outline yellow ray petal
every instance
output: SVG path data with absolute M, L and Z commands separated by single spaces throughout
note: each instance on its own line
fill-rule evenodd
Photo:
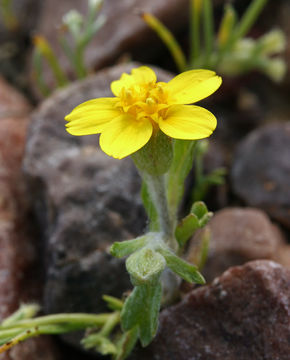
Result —
M 159 119 L 159 126 L 162 131 L 167 135 L 172 138 L 189 140 L 195 140 L 205 138 L 211 135 L 213 131 L 216 127 L 217 122 L 215 117 L 212 113 L 205 109 L 201 107 L 192 105 L 193 106 L 181 105 L 172 105 L 168 110 L 164 119 Z
M 64 118 L 69 122 L 66 124 L 66 128 L 69 133 L 73 135 L 85 135 L 96 134 L 101 132 L 108 122 L 117 117 L 120 116 L 120 110 L 115 107 L 118 99 L 114 98 L 100 98 L 88 101 L 78 106 L 69 114 Z
M 166 88 L 169 93 L 168 104 L 190 104 L 198 101 L 209 96 L 219 88 L 222 82 L 221 77 L 217 76 L 215 72 L 208 70 L 190 70 L 180 74 L 174 78 L 168 83 Z
M 145 145 L 149 140 L 152 134 L 153 128 L 150 120 L 144 118 L 144 119 L 137 121 L 131 116 L 127 114 L 123 114 L 108 124 L 102 133 L 100 139 L 100 145 L 103 151 L 109 155 L 116 158 L 121 159 L 135 152 Z
M 111 91 L 112 91 L 114 95 L 119 96 L 122 88 L 129 88 L 134 85 L 146 84 L 152 82 L 156 82 L 156 75 L 154 71 L 148 67 L 146 66 L 140 66 L 142 67 L 132 69 L 131 74 L 131 75 L 124 73 L 122 75 L 120 79 L 120 80 L 113 81 L 111 84 Z

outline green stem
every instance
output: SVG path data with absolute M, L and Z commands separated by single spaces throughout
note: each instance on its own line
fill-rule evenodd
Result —
M 195 63 L 198 58 L 199 58 L 200 54 L 200 13 L 201 1 L 199 0 L 191 0 L 190 3 L 190 63 L 193 68 Z
M 251 4 L 250 4 L 242 18 L 236 29 L 232 40 L 233 42 L 234 43 L 246 35 L 256 20 L 266 4 L 268 0 L 252 0 Z
M 34 37 L 34 43 L 38 50 L 41 54 L 47 61 L 49 64 L 57 82 L 59 87 L 66 85 L 67 85 L 68 81 L 66 74 L 64 73 L 53 50 L 47 41 L 43 36 L 38 35 Z
M 78 45 L 77 44 L 76 49 L 74 56 L 74 60 L 75 68 L 78 78 L 80 79 L 84 78 L 87 74 L 86 69 L 84 62 L 84 48 L 82 45 Z
M 184 54 L 180 46 L 172 33 L 154 16 L 148 13 L 144 13 L 142 16 L 143 19 L 151 29 L 153 29 L 161 39 L 167 47 L 171 54 L 174 60 L 179 71 L 181 72 L 185 71 L 186 67 L 186 59 Z
M 101 326 L 107 321 L 111 314 L 102 314 L 98 315 L 81 313 L 76 313 L 72 314 L 61 314 L 49 315 L 27 320 L 22 320 L 17 322 L 17 323 L 4 326 L 0 326 L 0 331 L 8 329 L 19 328 L 24 328 L 40 326 L 45 325 L 51 325 L 58 324 L 63 325 L 67 324 L 76 325 L 80 325 L 84 324 L 84 327 L 93 326 Z
M 214 28 L 213 13 L 212 4 L 211 0 L 204 0 L 203 3 L 204 26 L 204 30 L 205 50 L 204 65 L 205 67 L 209 67 L 210 62 L 210 58 L 212 54 L 214 41 Z
M 108 319 L 99 333 L 101 335 L 105 337 L 108 337 L 115 327 L 117 325 L 120 323 L 120 312 L 118 311 L 110 315 L 109 319 Z

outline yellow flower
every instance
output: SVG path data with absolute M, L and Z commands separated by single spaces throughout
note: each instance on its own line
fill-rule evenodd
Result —
M 163 82 L 157 82 L 156 76 L 153 70 L 146 66 L 142 66 L 132 70 L 131 75 L 123 73 L 120 79 L 111 83 L 111 89 L 115 97 L 93 99 L 83 103 L 75 108 L 70 114 L 65 117 L 68 122 L 66 126 L 69 133 L 73 135 L 87 135 L 101 133 L 100 140 L 100 145 L 103 151 L 113 157 L 121 159 L 137 151 L 147 143 L 153 134 L 160 130 L 171 138 L 193 140 L 204 138 L 210 136 L 216 126 L 216 119 L 212 113 L 201 107 L 193 105 L 187 105 L 198 101 L 210 95 L 219 88 L 222 79 L 212 71 L 206 70 L 191 70 L 180 74 L 167 83 Z

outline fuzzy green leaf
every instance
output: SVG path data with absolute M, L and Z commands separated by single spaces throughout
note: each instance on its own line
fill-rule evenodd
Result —
M 107 295 L 103 295 L 102 297 L 105 302 L 106 300 L 107 305 L 111 310 L 116 311 L 120 311 L 122 309 L 123 305 L 123 301 L 120 300 L 120 299 Z
M 149 248 L 144 248 L 136 252 L 129 257 L 126 262 L 126 266 L 127 270 L 131 276 L 134 285 L 141 285 L 148 282 L 155 281 L 155 280 L 165 268 L 166 264 L 164 257 L 157 252 Z
M 111 255 L 120 258 L 127 256 L 138 250 L 146 244 L 146 236 L 140 236 L 140 237 L 130 240 L 120 242 L 116 242 L 111 246 L 110 251 Z
M 204 215 L 208 213 L 208 211 L 207 207 L 205 203 L 201 201 L 196 201 L 192 206 L 190 213 L 194 214 L 199 219 L 201 219 Z
M 114 358 L 114 360 L 123 360 L 127 358 L 135 346 L 136 343 L 138 339 L 139 332 L 139 328 L 140 327 L 136 326 L 130 330 L 125 332 L 120 339 L 117 345 L 117 353 Z
M 139 329 L 139 337 L 143 347 L 147 346 L 152 340 L 156 333 L 158 325 L 158 320 L 162 291 L 160 279 L 159 279 L 152 283 L 136 286 L 131 294 L 127 299 L 121 313 L 121 323 L 124 330 L 130 330 L 137 326 Z
M 177 227 L 175 233 L 176 238 L 181 248 L 182 247 L 183 247 L 193 234 L 199 227 L 199 221 L 195 214 L 190 214 L 181 220 L 180 224 Z
M 94 349 L 103 355 L 116 354 L 117 350 L 116 346 L 105 336 L 102 335 L 98 333 L 97 334 L 93 334 L 89 335 L 82 340 L 81 342 L 85 349 Z
M 166 260 L 167 265 L 171 270 L 182 278 L 186 281 L 191 283 L 204 284 L 205 284 L 205 280 L 198 270 L 196 266 L 192 265 L 175 255 L 174 253 L 167 249 L 162 248 L 159 250 Z

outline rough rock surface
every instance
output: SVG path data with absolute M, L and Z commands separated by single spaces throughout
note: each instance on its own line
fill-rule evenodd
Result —
M 30 106 L 25 99 L 1 79 L 0 86 L 0 212 L 0 319 L 4 318 L 17 309 L 21 302 L 35 301 L 39 300 L 41 284 L 36 270 L 38 265 L 36 249 L 33 234 L 28 224 L 29 212 L 29 203 L 25 194 L 24 179 L 21 169 L 21 162 L 23 157 L 27 126 L 29 122 L 28 114 Z M 0 360 L 35 360 L 41 358 L 45 360 L 56 360 L 56 351 L 50 339 L 45 337 L 41 339 L 31 339 L 26 343 L 21 344 L 0 356 Z
M 111 257 L 105 251 L 112 242 L 130 238 L 143 232 L 146 225 L 146 220 L 139 195 L 140 187 L 140 180 L 129 158 L 119 161 L 109 157 L 99 150 L 97 136 L 74 137 L 65 132 L 64 116 L 80 103 L 91 98 L 106 96 L 110 96 L 110 82 L 118 78 L 122 72 L 130 71 L 133 64 L 106 69 L 86 80 L 57 93 L 46 101 L 42 105 L 34 114 L 27 145 L 24 167 L 31 192 L 36 213 L 41 225 L 41 231 L 46 243 L 47 278 L 44 303 L 47 312 L 72 311 L 98 312 L 105 309 L 100 296 L 105 293 L 118 296 L 130 287 L 129 279 L 124 268 L 123 261 Z M 170 75 L 161 71 L 157 71 L 161 80 L 168 80 Z
M 160 318 L 160 323 L 157 337 L 149 347 L 132 355 L 130 359 L 173 360 L 198 360 L 202 359 L 219 360 L 289 360 L 290 346 L 290 271 L 271 261 L 260 260 L 247 263 L 242 266 L 232 268 L 227 271 L 211 285 L 194 290 L 179 304 L 163 311 Z
M 278 228 L 272 224 L 267 215 L 262 210 L 251 208 L 240 208 L 227 208 L 216 212 L 206 228 L 210 230 L 211 235 L 208 256 L 205 266 L 202 272 L 208 282 L 220 275 L 231 266 L 241 265 L 251 260 L 262 259 L 268 259 L 280 262 L 281 259 L 280 252 L 286 246 L 282 235 Z M 196 250 L 205 230 L 201 231 L 192 239 L 188 253 L 188 259 L 193 261 Z
M 240 144 L 234 159 L 231 174 L 232 187 L 235 194 L 242 198 L 247 205 L 261 208 L 266 211 L 269 215 L 284 225 L 290 228 L 290 188 L 289 184 L 290 172 L 290 122 L 269 125 L 258 129 L 249 134 Z

